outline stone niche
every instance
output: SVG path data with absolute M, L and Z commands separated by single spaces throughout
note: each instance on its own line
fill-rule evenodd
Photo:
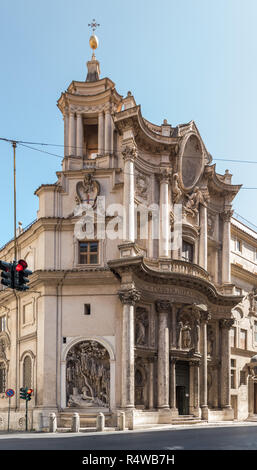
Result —
M 110 399 L 110 360 L 108 352 L 101 344 L 96 341 L 87 340 L 78 343 L 73 346 L 67 354 L 66 363 L 66 385 L 67 407 L 88 408 L 109 407 Z

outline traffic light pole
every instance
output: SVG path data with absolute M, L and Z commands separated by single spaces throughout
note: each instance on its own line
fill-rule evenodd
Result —
M 14 259 L 16 262 L 17 256 L 17 249 L 16 230 L 16 145 L 17 145 L 16 141 L 12 141 L 13 153 L 13 180 L 14 186 L 13 184 L 14 194 Z
M 25 416 L 26 424 L 26 431 L 28 431 L 28 401 L 26 398 L 26 412 Z

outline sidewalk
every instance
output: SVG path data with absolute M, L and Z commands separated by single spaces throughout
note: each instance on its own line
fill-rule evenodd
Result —
M 0 431 L 0 439 L 21 438 L 21 439 L 28 438 L 47 438 L 51 437 L 56 438 L 60 437 L 65 438 L 83 436 L 93 436 L 117 434 L 126 434 L 148 432 L 158 431 L 162 431 L 189 430 L 187 429 L 193 430 L 209 428 L 228 427 L 256 427 L 257 431 L 257 422 L 235 421 L 226 421 L 228 422 L 221 421 L 223 422 L 208 423 L 189 425 L 172 425 L 168 424 L 162 425 L 155 425 L 147 427 L 138 427 L 132 431 L 127 429 L 123 431 L 113 430 L 107 430 L 102 432 L 98 432 L 94 431 L 90 432 L 81 431 L 78 433 L 68 432 L 55 432 L 57 433 L 39 432 L 33 431 L 29 432 L 23 431 L 10 431 L 9 433 L 5 431 Z

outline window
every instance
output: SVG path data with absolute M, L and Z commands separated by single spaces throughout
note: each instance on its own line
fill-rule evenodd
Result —
M 233 326 L 230 330 L 230 346 L 235 348 L 236 346 L 236 328 L 234 327 Z
M 6 390 L 6 368 L 4 363 L 2 361 L 0 364 L 0 393 L 4 393 Z
M 236 361 L 235 359 L 231 359 L 231 388 L 236 388 Z
M 23 363 L 23 387 L 26 387 L 31 388 L 32 383 L 32 362 L 30 357 L 28 356 L 26 356 Z
M 240 348 L 243 349 L 247 349 L 247 330 L 241 329 L 240 330 Z
M 236 239 L 235 242 L 235 247 L 236 251 L 240 252 L 241 254 L 242 250 L 242 242 L 240 240 Z
M 0 332 L 6 331 L 6 316 L 1 316 L 0 319 Z
M 242 370 L 240 372 L 240 385 L 245 385 L 247 384 L 246 379 L 246 372 Z
M 96 241 L 88 241 L 86 242 L 79 242 L 79 264 L 98 264 L 98 259 L 99 255 L 98 250 L 98 242 Z
M 182 245 L 182 259 L 185 261 L 189 262 L 193 262 L 193 245 L 183 240 Z
M 89 304 L 84 304 L 84 315 L 90 315 L 91 313 L 91 305 Z

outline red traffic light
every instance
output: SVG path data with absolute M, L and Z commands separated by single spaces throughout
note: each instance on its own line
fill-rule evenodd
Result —
M 27 267 L 28 266 L 26 261 L 21 259 L 22 260 L 19 260 L 17 265 L 16 266 L 16 271 L 21 272 L 19 271 L 24 271 Z
M 28 389 L 27 392 L 27 394 L 31 395 L 33 393 L 33 389 Z

